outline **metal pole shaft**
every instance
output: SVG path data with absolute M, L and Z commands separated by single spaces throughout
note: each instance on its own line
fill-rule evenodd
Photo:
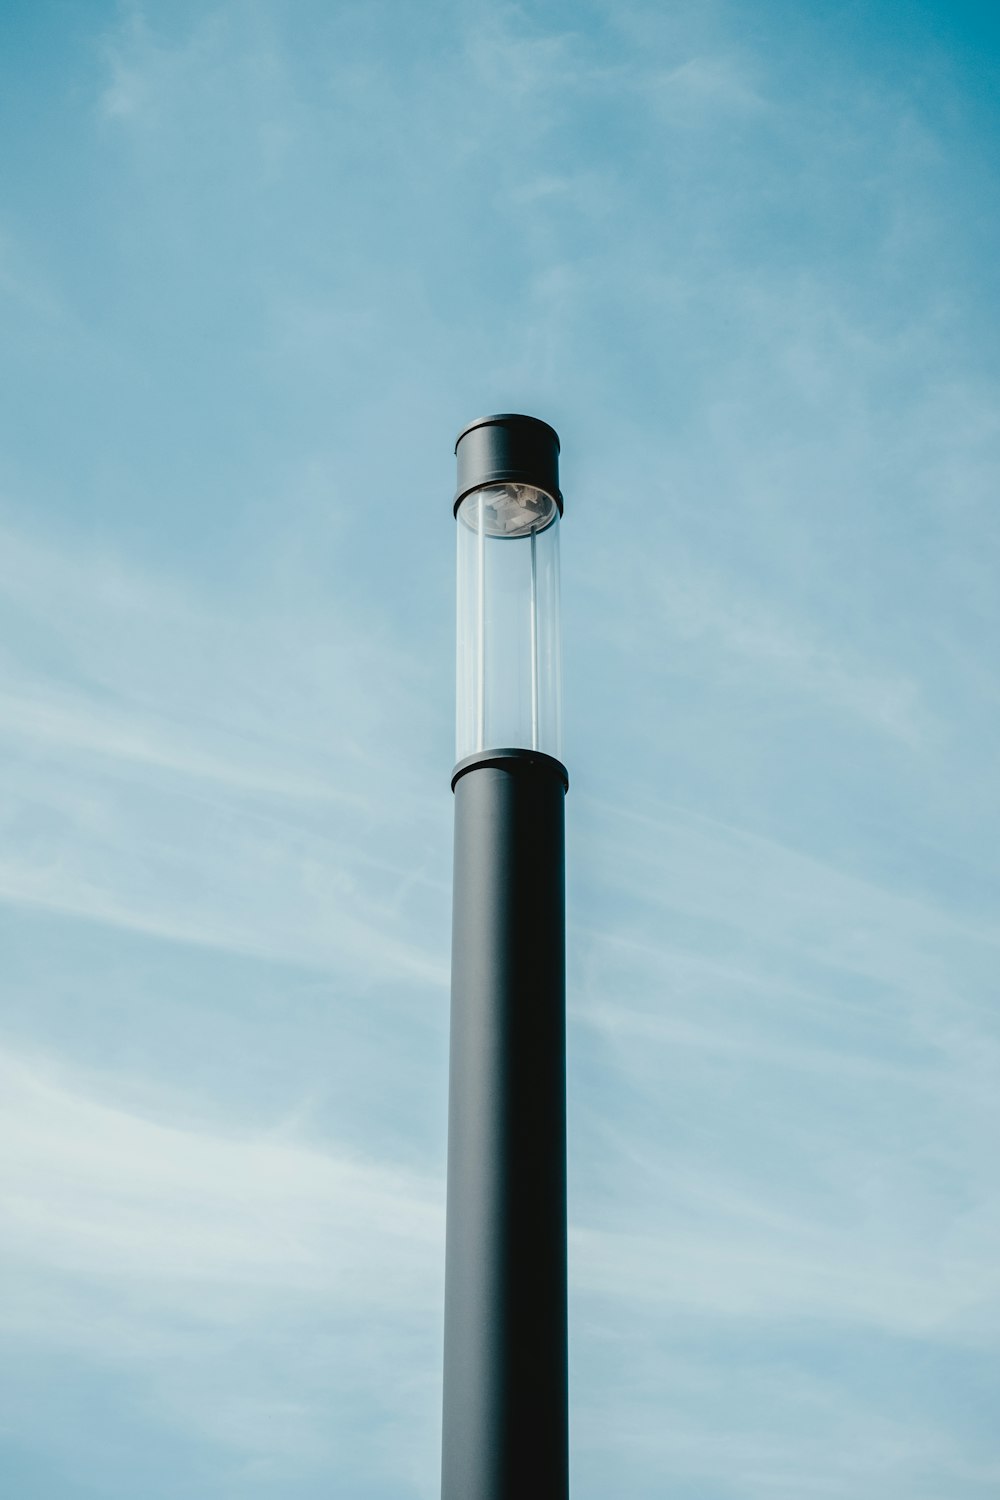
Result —
M 565 1075 L 564 768 L 544 754 L 501 752 L 481 757 L 455 781 L 455 855 L 447 1221 L 442 1500 L 568 1500 Z

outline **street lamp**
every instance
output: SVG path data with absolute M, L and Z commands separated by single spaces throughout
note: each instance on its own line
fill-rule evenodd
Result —
M 563 504 L 558 482 L 559 438 L 548 424 L 526 416 L 500 415 L 473 422 L 457 438 L 458 488 L 454 506 L 458 533 L 457 764 L 453 773 L 455 842 L 445 1319 L 442 1500 L 565 1500 L 568 1494 L 566 1244 L 564 811 L 568 777 L 561 760 L 558 536 Z

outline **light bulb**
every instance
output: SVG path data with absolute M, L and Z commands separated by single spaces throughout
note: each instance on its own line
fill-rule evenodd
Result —
M 484 486 L 467 496 L 459 508 L 459 518 L 474 531 L 478 531 L 480 523 L 480 496 L 482 501 L 483 527 L 487 536 L 502 538 L 523 537 L 546 529 L 558 515 L 556 502 L 544 491 L 529 485 L 509 483 Z

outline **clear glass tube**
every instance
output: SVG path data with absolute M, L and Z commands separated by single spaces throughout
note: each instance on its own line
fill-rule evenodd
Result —
M 466 495 L 458 510 L 456 759 L 478 752 L 504 748 L 536 749 L 561 759 L 561 663 L 559 606 L 559 512 L 553 498 L 529 485 L 487 485 Z

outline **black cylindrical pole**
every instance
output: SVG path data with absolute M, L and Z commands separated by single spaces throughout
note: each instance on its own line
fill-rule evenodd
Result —
M 509 1500 L 567 1496 L 567 1403 L 563 786 L 561 766 L 545 757 L 509 757 L 471 767 L 456 781 L 455 867 L 447 1223 L 444 1401 L 443 1500 Z
M 460 761 L 454 773 L 455 835 L 445 1321 L 442 1500 L 568 1500 L 565 1062 L 564 800 L 568 777 L 561 762 L 541 749 L 517 747 L 475 750 Z M 549 473 L 544 486 L 563 508 L 556 484 Z

